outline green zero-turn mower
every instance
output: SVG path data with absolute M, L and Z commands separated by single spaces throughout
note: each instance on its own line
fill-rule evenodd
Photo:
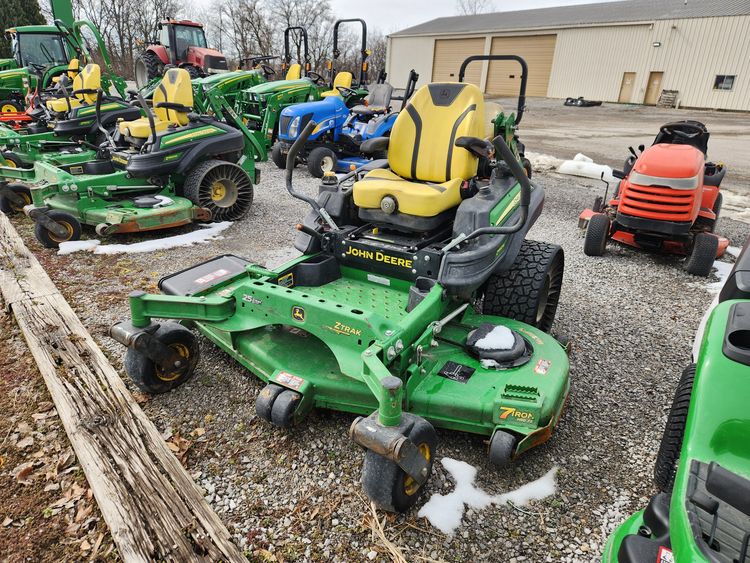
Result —
M 99 236 L 180 226 L 195 220 L 235 220 L 244 216 L 252 203 L 253 185 L 259 179 L 254 162 L 255 149 L 249 132 L 239 123 L 234 126 L 210 116 L 192 113 L 193 99 L 189 73 L 184 69 L 173 68 L 168 71 L 153 98 L 153 113 L 141 97 L 142 107 L 148 116 L 131 121 L 119 121 L 117 134 L 126 142 L 124 147 L 117 145 L 107 130 L 101 129 L 107 140 L 97 151 L 97 158 L 77 164 L 57 165 L 38 160 L 32 170 L 0 168 L 0 176 L 15 182 L 0 186 L 0 210 L 8 213 L 22 210 L 36 221 L 35 234 L 43 245 L 54 248 L 64 241 L 77 240 L 81 234 L 81 224 L 94 225 Z M 103 98 L 100 94 L 95 110 L 100 110 Z M 230 107 L 227 115 L 237 117 Z
M 645 509 L 635 514 L 617 528 L 606 544 L 603 556 L 604 563 L 679 562 L 750 563 L 750 239 L 748 239 L 718 297 L 718 303 L 706 315 L 704 328 L 697 337 L 693 363 L 684 370 L 678 384 L 657 457 L 654 476 L 660 492 L 652 498 Z
M 255 402 L 258 416 L 282 428 L 300 422 L 314 406 L 362 415 L 350 427 L 350 437 L 366 450 L 362 480 L 367 495 L 383 509 L 403 511 L 413 505 L 432 468 L 437 443 L 436 426 L 490 437 L 489 457 L 500 465 L 549 438 L 559 418 L 569 389 L 568 358 L 562 346 L 547 333 L 554 320 L 563 277 L 563 252 L 559 246 L 523 239 L 543 208 L 544 190 L 532 184 L 502 136 L 486 142 L 482 93 L 473 84 L 437 83 L 419 89 L 398 119 L 391 136 L 387 160 L 374 161 L 344 177 L 340 184 L 332 173 L 324 177 L 317 200 L 296 192 L 292 182 L 294 155 L 316 124 L 310 121 L 292 149 L 285 177 L 289 194 L 308 203 L 314 210 L 299 229 L 295 245 L 304 255 L 272 271 L 232 255 L 223 255 L 160 280 L 161 296 L 135 292 L 130 295 L 131 319 L 112 326 L 110 336 L 127 347 L 125 370 L 140 390 L 163 393 L 185 382 L 194 373 L 199 355 L 198 340 L 188 326 L 196 329 L 267 383 Z M 178 319 L 186 323 L 157 322 L 153 319 Z

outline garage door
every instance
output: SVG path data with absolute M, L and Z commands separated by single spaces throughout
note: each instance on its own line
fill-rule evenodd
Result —
M 556 40 L 556 35 L 535 35 L 537 36 L 493 37 L 491 50 L 491 54 L 506 54 L 519 55 L 526 60 L 529 70 L 527 82 L 527 95 L 543 97 L 547 95 L 548 84 L 551 71 Z M 520 67 L 517 63 L 509 61 L 494 61 L 490 63 L 486 87 L 487 94 L 502 96 L 514 96 L 518 94 L 520 83 Z
M 460 67 L 464 60 L 471 55 L 480 55 L 484 53 L 485 37 L 469 39 L 443 39 L 435 41 L 432 75 L 432 82 L 450 81 L 457 82 Z M 467 70 L 465 81 L 479 85 L 481 78 L 482 62 L 478 61 L 470 64 Z

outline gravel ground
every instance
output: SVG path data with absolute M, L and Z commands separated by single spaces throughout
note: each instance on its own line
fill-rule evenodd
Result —
M 678 259 L 641 253 L 613 244 L 604 258 L 585 258 L 576 215 L 601 191 L 599 182 L 542 173 L 536 179 L 548 190 L 545 210 L 529 237 L 561 244 L 566 252 L 565 282 L 554 333 L 571 341 L 571 394 L 559 427 L 550 442 L 528 453 L 509 469 L 497 470 L 488 464 L 484 440 L 465 434 L 441 430 L 438 457 L 450 456 L 478 467 L 477 485 L 492 495 L 502 493 L 544 475 L 554 464 L 560 466 L 558 494 L 523 511 L 496 507 L 468 513 L 456 534 L 448 538 L 415 515 L 418 508 L 406 515 L 381 517 L 386 537 L 399 547 L 408 561 L 433 560 L 584 561 L 596 561 L 611 530 L 655 492 L 650 479 L 656 449 L 680 370 L 688 363 L 694 332 L 712 297 L 704 281 L 684 273 Z M 371 531 L 370 509 L 358 484 L 363 453 L 346 438 L 351 416 L 325 411 L 314 412 L 302 426 L 287 431 L 274 428 L 255 417 L 254 400 L 263 385 L 204 339 L 198 372 L 191 382 L 168 394 L 144 400 L 144 408 L 166 437 L 177 434 L 192 441 L 187 464 L 212 505 L 250 556 L 259 560 L 388 560 L 387 550 Z M 250 216 L 227 231 L 224 240 L 165 252 L 114 257 L 77 254 L 59 257 L 38 248 L 24 218 L 14 222 L 118 368 L 125 350 L 104 335 L 110 323 L 127 317 L 125 294 L 135 288 L 154 291 L 157 278 L 218 254 L 234 253 L 266 265 L 276 265 L 290 255 L 294 225 L 307 209 L 285 193 L 282 173 L 266 163 Z M 719 231 L 740 246 L 750 231 L 749 225 L 723 219 Z M 452 491 L 452 484 L 438 463 L 424 496 Z M 296 177 L 298 188 L 314 194 L 317 182 L 300 169 Z

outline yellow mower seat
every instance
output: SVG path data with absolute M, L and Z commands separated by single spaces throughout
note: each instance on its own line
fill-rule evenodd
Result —
M 71 92 L 78 90 L 98 90 L 101 86 L 101 71 L 99 65 L 95 64 L 87 64 L 81 72 L 77 74 L 73 80 Z M 96 101 L 96 94 L 78 94 L 69 98 L 71 108 L 78 107 L 83 104 L 94 104 Z M 57 98 L 59 99 L 48 100 L 46 104 L 48 109 L 54 112 L 61 113 L 68 111 L 68 101 L 64 98 Z
M 75 58 L 70 60 L 66 73 L 68 77 L 72 80 L 79 74 L 80 68 L 80 61 Z M 60 81 L 62 75 L 52 77 L 52 82 L 56 84 Z
M 463 83 L 435 83 L 421 87 L 414 95 L 405 109 L 399 113 L 392 130 L 388 150 L 389 169 L 374 169 L 353 185 L 353 202 L 362 211 L 375 211 L 376 220 L 398 225 L 401 214 L 425 218 L 434 217 L 455 207 L 461 202 L 460 188 L 462 183 L 476 175 L 478 159 L 467 150 L 455 146 L 455 140 L 463 136 L 484 138 L 485 128 L 484 100 L 481 92 L 475 85 Z M 396 202 L 396 208 L 383 202 L 387 196 Z
M 285 80 L 296 80 L 301 78 L 301 72 L 302 68 L 300 64 L 297 63 L 290 65 L 290 66 L 285 76 Z
M 338 87 L 351 88 L 353 79 L 352 73 L 348 72 L 338 72 L 335 77 L 332 89 L 321 93 L 321 97 L 338 96 L 342 96 L 341 92 L 338 89 Z
M 193 108 L 193 93 L 189 72 L 182 68 L 172 68 L 167 71 L 159 85 L 154 92 L 152 100 L 155 126 L 157 133 L 165 130 L 171 125 L 179 127 L 189 124 L 188 110 Z M 151 135 L 151 131 L 148 118 L 142 117 L 133 121 L 124 121 L 119 123 L 119 130 L 122 135 L 127 136 L 146 139 Z M 185 110 L 159 107 L 160 103 L 179 104 L 184 106 Z

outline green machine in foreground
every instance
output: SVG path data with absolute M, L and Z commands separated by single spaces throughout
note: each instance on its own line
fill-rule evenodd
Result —
M 705 327 L 696 339 L 695 362 L 686 368 L 679 382 L 657 457 L 654 475 L 660 492 L 652 498 L 645 509 L 635 514 L 618 527 L 608 541 L 603 554 L 604 563 L 678 562 L 743 563 L 750 561 L 750 239 L 748 239 L 719 295 L 718 304 L 706 314 Z
M 199 356 L 198 341 L 191 326 L 268 384 L 256 399 L 257 416 L 281 428 L 299 423 L 312 408 L 326 408 L 362 415 L 351 424 L 350 437 L 366 450 L 362 479 L 365 492 L 382 509 L 404 511 L 414 504 L 430 474 L 438 445 L 434 426 L 477 434 L 490 439 L 489 459 L 500 466 L 549 438 L 560 417 L 569 387 L 569 365 L 565 350 L 549 333 L 557 308 L 563 276 L 563 252 L 559 246 L 524 239 L 543 207 L 544 190 L 530 182 L 516 155 L 501 136 L 485 141 L 484 99 L 476 85 L 443 82 L 422 87 L 399 117 L 390 137 L 374 139 L 364 151 L 388 151 L 388 160 L 373 161 L 338 180 L 334 174 L 324 176 L 317 200 L 296 191 L 293 185 L 293 158 L 316 125 L 312 120 L 292 147 L 286 171 L 289 195 L 306 202 L 313 210 L 298 227 L 295 246 L 303 255 L 272 271 L 232 255 L 221 256 L 161 279 L 161 296 L 135 292 L 130 297 L 131 319 L 114 325 L 109 334 L 128 348 L 124 368 L 137 387 L 151 393 L 165 392 L 187 381 L 195 371 Z M 488 56 L 521 63 L 525 87 L 526 65 L 519 57 Z M 153 319 L 177 319 L 185 323 L 157 322 Z M 518 114 L 520 120 L 524 103 L 521 95 Z

